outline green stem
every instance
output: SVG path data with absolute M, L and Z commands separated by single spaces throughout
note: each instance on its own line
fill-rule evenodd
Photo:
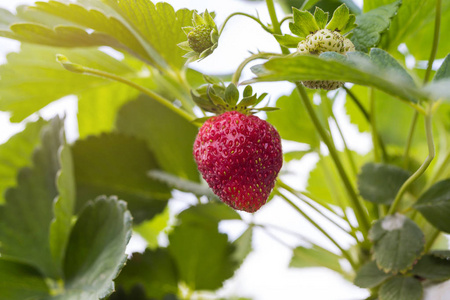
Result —
M 376 118 L 376 111 L 375 107 L 376 101 L 375 96 L 375 92 L 373 88 L 369 88 L 369 92 L 370 114 L 370 118 L 372 133 L 372 137 L 374 156 L 374 161 L 376 162 L 380 162 L 380 158 L 379 151 L 380 153 L 379 141 L 377 137 L 379 136 L 377 129 Z
M 254 223 L 250 225 L 252 225 L 256 227 L 258 227 L 266 229 L 266 230 L 271 229 L 277 230 L 284 233 L 291 235 L 291 236 L 299 238 L 304 241 L 311 244 L 316 244 L 313 242 L 307 237 L 301 234 L 287 229 L 276 225 L 270 224 L 260 224 L 262 223 L 256 224 Z
M 235 12 L 227 17 L 221 27 L 219 31 L 219 36 L 221 35 L 228 21 L 233 17 L 239 15 L 247 17 L 255 21 L 266 31 L 270 33 L 272 33 L 272 31 L 258 19 L 258 18 L 248 14 L 240 12 Z
M 231 81 L 236 85 L 237 85 L 243 70 L 247 64 L 254 60 L 259 59 L 267 59 L 274 56 L 278 56 L 281 54 L 272 53 L 262 52 L 260 53 L 254 54 L 244 60 L 238 67 L 233 76 Z
M 434 158 L 435 154 L 435 150 L 432 132 L 432 111 L 431 111 L 433 103 L 430 101 L 427 113 L 429 113 L 425 117 L 425 125 L 427 141 L 428 149 L 428 156 L 424 162 L 415 173 L 411 175 L 401 187 L 395 198 L 393 203 L 389 209 L 388 214 L 393 214 L 396 212 L 399 205 L 401 201 L 402 197 L 406 191 L 411 185 L 413 183 L 426 171 L 428 167 L 431 163 Z
M 429 240 L 427 242 L 425 246 L 425 251 L 423 252 L 427 253 L 432 247 L 434 243 L 437 239 L 439 236 L 441 232 L 438 229 L 434 228 L 433 231 L 432 235 L 431 235 Z
M 411 146 L 415 130 L 419 114 L 417 111 L 414 111 L 413 119 L 412 119 L 409 132 L 408 135 L 404 153 L 403 158 L 404 168 L 407 169 L 408 169 L 409 163 L 409 153 Z
M 442 163 L 437 167 L 437 170 L 433 175 L 429 182 L 430 185 L 439 179 L 442 174 L 446 168 L 447 167 L 449 166 L 450 162 L 450 149 Z
M 290 205 L 298 212 L 312 225 L 317 229 L 327 238 L 340 250 L 342 254 L 349 262 L 354 270 L 358 270 L 358 265 L 354 261 L 352 257 L 348 251 L 342 248 L 342 246 L 332 237 L 320 226 L 313 220 L 307 215 L 289 199 L 284 195 L 278 191 L 276 191 L 276 194 L 283 198 L 286 202 Z
M 429 81 L 431 74 L 433 63 L 436 57 L 437 52 L 438 48 L 440 31 L 441 15 L 441 4 L 442 0 L 436 0 L 435 22 L 433 41 L 432 47 L 429 59 L 427 68 L 424 79 L 424 83 L 426 83 Z
M 280 24 L 277 17 L 275 8 L 273 0 L 266 0 L 266 4 L 268 9 L 272 24 L 273 29 L 273 33 L 281 35 L 282 34 Z M 289 49 L 285 47 L 280 45 L 282 53 L 285 54 L 290 54 L 290 53 Z
M 370 115 L 356 96 L 353 92 L 346 87 L 344 86 L 345 91 L 346 91 L 350 98 L 355 104 L 363 115 L 368 123 L 371 124 L 371 119 Z M 388 159 L 388 155 L 383 141 L 380 134 L 377 134 L 378 144 L 382 153 L 383 161 L 387 161 Z
M 320 210 L 308 201 L 307 201 L 298 195 L 294 193 L 293 193 L 297 198 L 307 205 L 316 212 L 324 218 L 330 222 L 342 231 L 346 233 L 357 241 L 358 240 L 356 236 L 351 232 L 348 231 L 343 227 Z M 287 186 L 283 184 L 283 186 L 280 185 L 280 187 Z M 285 190 L 289 191 L 288 189 Z
M 94 69 L 71 63 L 67 58 L 61 55 L 57 55 L 57 59 L 62 65 L 66 70 L 76 73 L 92 75 L 112 80 L 123 83 L 138 90 L 144 94 L 150 97 L 171 110 L 185 119 L 190 122 L 196 118 L 185 111 L 178 108 L 173 105 L 171 101 L 154 92 L 123 77 L 117 75 Z
M 286 21 L 291 20 L 293 19 L 293 15 L 289 15 L 285 17 L 280 21 L 280 28 L 282 24 Z
M 302 100 L 312 121 L 320 135 L 323 141 L 328 148 L 331 156 L 335 164 L 339 174 L 343 182 L 346 189 L 355 212 L 355 215 L 362 230 L 363 235 L 366 236 L 370 227 L 369 217 L 367 213 L 364 209 L 364 206 L 361 201 L 358 197 L 341 162 L 338 154 L 330 137 L 320 122 L 316 114 L 305 89 L 301 83 L 296 82 L 297 89 L 299 90 Z
M 335 115 L 332 108 L 331 102 L 329 98 L 325 96 L 325 97 L 322 98 L 326 100 L 323 102 L 325 102 L 329 111 L 330 116 L 331 116 L 335 123 L 339 133 L 344 145 L 344 150 L 351 167 L 354 176 L 356 176 L 358 172 L 354 158 L 352 153 L 349 148 L 343 133 Z M 337 93 L 336 96 L 338 95 Z

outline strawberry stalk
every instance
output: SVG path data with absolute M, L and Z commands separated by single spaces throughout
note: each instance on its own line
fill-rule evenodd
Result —
M 266 0 L 266 4 L 268 9 L 272 24 L 273 29 L 273 33 L 281 35 L 282 34 L 280 24 L 277 17 L 275 8 L 273 0 Z M 283 54 L 289 54 L 290 52 L 287 48 L 281 45 L 280 46 L 281 50 Z
M 311 104 L 310 100 L 303 85 L 299 82 L 296 82 L 296 86 L 300 93 L 302 101 L 303 102 L 312 121 L 320 135 L 323 141 L 326 145 L 328 149 L 346 189 L 352 203 L 358 223 L 361 227 L 364 237 L 366 237 L 370 227 L 369 217 L 366 211 L 362 202 L 358 197 L 353 186 L 352 185 L 344 168 L 338 154 L 330 137 L 323 127 Z

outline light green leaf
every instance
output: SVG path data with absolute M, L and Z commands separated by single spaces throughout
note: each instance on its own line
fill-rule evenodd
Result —
M 167 206 L 164 211 L 154 217 L 150 220 L 133 227 L 133 230 L 143 237 L 146 241 L 148 243 L 147 248 L 154 250 L 158 247 L 158 235 L 167 227 L 170 218 L 169 211 Z
M 94 300 L 108 296 L 114 289 L 113 279 L 117 276 L 124 264 L 126 259 L 125 249 L 131 236 L 131 228 L 132 218 L 124 202 L 112 197 L 110 198 L 99 198 L 93 202 L 89 202 L 80 215 L 72 230 L 65 259 L 65 276 L 66 280 L 64 295 L 59 295 L 56 299 L 73 300 L 77 299 Z
M 379 268 L 386 272 L 396 273 L 406 271 L 411 268 L 415 262 L 421 255 L 424 248 L 425 239 L 421 230 L 415 222 L 403 215 L 395 214 L 386 217 L 377 221 L 372 227 L 369 233 L 369 237 L 373 243 L 373 255 Z
M 440 230 L 449 233 L 450 231 L 450 221 L 449 217 L 450 209 L 450 179 L 446 179 L 439 182 L 435 184 L 431 187 L 419 198 L 414 206 L 430 223 Z
M 54 217 L 50 227 L 50 248 L 53 258 L 60 267 L 62 266 L 71 228 L 72 228 L 72 216 L 74 211 L 76 199 L 76 190 L 72 154 L 69 146 L 65 144 L 59 149 L 59 161 L 61 168 L 58 173 L 56 180 L 59 194 L 55 200 L 53 209 Z
M 191 222 L 195 219 L 196 213 L 190 216 L 189 209 L 184 212 L 181 224 L 175 227 L 169 236 L 169 240 L 170 244 L 168 249 L 176 264 L 180 280 L 194 290 L 216 290 L 222 286 L 223 281 L 231 277 L 238 265 L 233 258 L 233 254 L 234 248 L 228 241 L 227 235 L 218 232 L 217 222 Z
M 450 260 L 443 258 L 438 257 L 432 254 L 427 254 L 420 259 L 414 266 L 411 272 L 415 275 L 425 279 L 436 280 L 441 281 L 450 279 Z
M 380 300 L 418 300 L 422 299 L 423 289 L 421 282 L 417 279 L 413 277 L 402 277 L 398 276 L 390 279 L 380 287 L 379 296 Z
M 313 148 L 319 147 L 320 141 L 316 133 L 315 128 L 307 113 L 306 109 L 302 103 L 300 96 L 297 90 L 294 90 L 291 95 L 281 97 L 277 100 L 276 105 L 281 110 L 274 113 L 268 114 L 268 122 L 272 124 L 279 131 L 280 135 L 283 139 L 297 141 L 297 142 L 309 144 Z
M 348 7 L 344 4 L 343 4 L 337 8 L 334 12 L 332 18 L 328 24 L 327 24 L 326 28 L 335 31 L 343 31 L 343 30 L 346 26 L 349 20 L 350 15 Z
M 131 259 L 129 260 L 117 279 L 116 284 L 120 286 L 126 291 L 130 291 L 137 285 L 142 286 L 147 297 L 154 299 L 161 299 L 168 294 L 178 294 L 178 279 L 176 267 L 174 262 L 166 248 L 159 248 L 153 251 L 147 250 L 142 254 L 138 253 L 134 253 Z
M 4 194 L 7 188 L 15 186 L 17 174 L 20 169 L 27 166 L 31 166 L 32 162 L 32 155 L 33 151 L 40 143 L 40 134 L 42 127 L 48 123 L 42 119 L 32 123 L 28 123 L 23 131 L 13 136 L 5 143 L 0 146 L 0 204 L 4 204 Z
M 405 101 L 412 102 L 417 102 L 417 99 L 427 96 L 424 93 L 416 88 L 411 78 L 398 62 L 386 52 L 380 49 L 373 48 L 370 53 L 370 57 L 357 52 L 350 52 L 345 56 L 332 52 L 325 52 L 320 57 L 306 55 L 294 56 L 272 59 L 262 65 L 257 65 L 251 68 L 257 77 L 243 84 L 265 81 L 286 81 L 321 80 L 333 80 L 349 82 L 374 87 Z
M 62 120 L 55 118 L 46 126 L 42 130 L 42 145 L 34 152 L 32 168 L 23 168 L 19 173 L 17 186 L 8 190 L 5 195 L 6 202 L 4 206 L 0 206 L 0 251 L 3 258 L 25 263 L 35 267 L 45 276 L 57 279 L 62 275 L 57 263 L 53 258 L 50 246 L 50 226 L 53 219 L 53 202 L 58 193 L 55 179 L 60 169 L 60 165 L 57 158 L 60 145 L 64 143 L 60 134 L 64 124 Z
M 356 16 L 356 24 L 358 25 L 353 31 L 351 39 L 358 51 L 368 52 L 369 48 L 376 46 L 379 42 L 381 38 L 381 34 L 386 31 L 389 27 L 391 19 L 394 17 L 400 6 L 402 1 L 399 0 L 387 5 L 381 6 L 366 13 Z
M 197 182 L 199 181 L 199 174 L 192 156 L 192 152 L 194 141 L 198 131 L 197 127 L 167 108 L 156 102 L 144 97 L 142 97 L 134 101 L 127 103 L 120 111 L 117 117 L 116 125 L 118 130 L 126 134 L 140 138 L 146 141 L 147 145 L 154 155 L 160 167 L 164 170 L 175 175 Z
M 295 151 L 285 152 L 283 155 L 284 158 L 286 162 L 288 162 L 294 160 L 298 160 L 302 159 L 305 155 L 310 153 L 313 151 L 311 150 L 303 150 L 299 151 Z
M 138 223 L 151 218 L 162 211 L 171 195 L 168 187 L 157 181 L 150 179 L 147 175 L 148 170 L 159 168 L 155 158 L 146 146 L 145 142 L 134 138 L 115 133 L 91 136 L 84 140 L 78 140 L 72 148 L 75 167 L 75 174 L 77 185 L 77 206 L 78 210 L 88 201 L 100 195 L 115 195 L 126 200 L 133 215 L 134 221 Z
M 12 112 L 12 121 L 20 121 L 52 102 L 68 95 L 77 94 L 89 88 L 99 87 L 110 83 L 110 81 L 97 77 L 72 73 L 64 69 L 55 59 L 57 53 L 63 53 L 69 56 L 75 62 L 90 67 L 119 75 L 133 74 L 137 72 L 125 64 L 96 49 L 76 49 L 72 50 L 24 44 L 19 53 L 12 53 L 7 56 L 8 63 L 0 66 L 0 106 L 0 110 Z
M 378 204 L 384 204 L 388 205 L 392 203 L 396 196 L 398 191 L 403 184 L 409 177 L 410 173 L 398 167 L 392 165 L 368 163 L 363 166 L 361 172 L 358 177 L 358 187 L 360 195 L 366 200 Z
M 5 260 L 0 258 L 0 300 L 33 300 L 44 299 L 49 293 L 48 288 L 44 279 L 38 271 L 32 267 L 15 262 Z
M 310 248 L 302 247 L 298 247 L 293 250 L 293 255 L 290 262 L 289 267 L 297 268 L 318 267 L 318 266 L 327 268 L 335 271 L 341 274 L 343 271 L 339 262 L 341 257 L 327 250 L 316 245 Z
M 384 282 L 387 279 L 393 275 L 384 272 L 378 268 L 375 261 L 371 261 L 360 268 L 357 273 L 354 282 L 355 285 L 362 288 L 373 288 Z

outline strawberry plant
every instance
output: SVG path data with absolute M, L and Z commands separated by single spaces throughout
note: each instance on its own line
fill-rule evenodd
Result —
M 170 3 L 141 0 L 51 0 L 18 7 L 14 13 L 0 7 L 0 37 L 21 42 L 20 52 L 8 54 L 6 62 L 0 66 L 0 110 L 9 114 L 11 123 L 21 123 L 24 129 L 0 146 L 0 300 L 54 299 L 75 300 L 221 299 L 217 292 L 234 275 L 252 251 L 253 232 L 261 231 L 292 251 L 291 268 L 325 267 L 357 286 L 367 290 L 367 299 L 390 300 L 430 300 L 429 287 L 450 281 L 450 250 L 446 234 L 450 233 L 450 40 L 445 37 L 449 29 L 450 0 L 365 0 L 361 9 L 352 1 L 304 1 L 278 0 L 283 11 L 276 11 L 274 0 L 261 1 L 271 20 L 239 11 L 227 17 L 211 10 L 202 12 L 189 8 L 175 10 Z M 277 46 L 278 51 L 250 53 L 230 75 L 220 69 L 210 75 L 196 70 L 198 60 L 207 65 L 220 58 L 220 46 L 237 44 L 232 35 L 223 34 L 237 15 L 255 22 Z M 46 106 L 68 95 L 77 95 L 77 129 L 71 128 L 64 116 L 47 119 L 40 116 Z M 310 227 L 285 228 L 274 219 L 271 224 L 260 223 L 258 216 L 264 212 L 270 214 L 278 203 Z M 245 228 L 236 239 L 218 229 L 223 221 L 233 221 Z M 128 256 L 125 251 L 133 234 L 146 240 L 146 249 Z M 269 82 L 285 82 L 280 97 L 271 96 Z M 273 232 L 292 235 L 297 238 L 294 248 Z M 66 128 L 79 134 L 74 141 L 66 141 Z M 366 136 L 372 141 L 365 151 L 360 146 Z M 312 159 L 317 161 L 310 171 L 304 172 Z M 303 183 L 299 175 L 308 173 Z M 441 299 L 450 299 L 449 291 Z M 342 241 L 342 233 L 350 242 Z

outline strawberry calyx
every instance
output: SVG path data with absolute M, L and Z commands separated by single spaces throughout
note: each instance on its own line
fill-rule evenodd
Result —
M 263 107 L 259 108 L 255 107 L 262 102 L 262 100 L 267 96 L 267 92 L 258 96 L 253 90 L 250 84 L 246 86 L 243 92 L 242 99 L 240 99 L 240 94 L 235 84 L 231 83 L 227 86 L 222 82 L 210 77 L 205 76 L 205 80 L 210 83 L 190 92 L 194 101 L 202 110 L 219 115 L 228 111 L 236 111 L 246 115 L 250 115 L 260 111 L 271 111 L 279 109 L 275 107 Z M 202 121 L 206 121 L 209 117 L 195 120 L 197 122 Z

